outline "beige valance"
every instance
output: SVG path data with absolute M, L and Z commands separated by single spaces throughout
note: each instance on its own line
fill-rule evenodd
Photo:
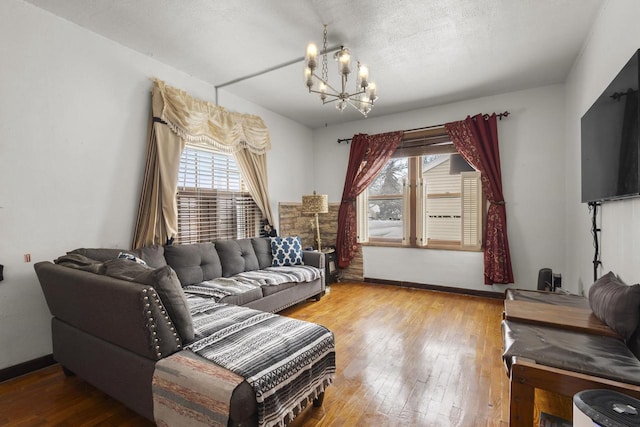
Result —
M 167 123 L 171 130 L 188 142 L 194 144 L 228 153 L 234 153 L 244 148 L 256 154 L 263 154 L 271 149 L 270 139 L 267 127 L 259 116 L 231 112 L 221 107 L 202 100 L 195 99 L 184 91 L 167 85 L 161 80 L 155 79 L 153 90 L 153 116 Z

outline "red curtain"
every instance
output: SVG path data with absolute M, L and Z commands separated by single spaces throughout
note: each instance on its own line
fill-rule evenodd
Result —
M 456 148 L 465 160 L 481 172 L 481 178 L 484 192 L 490 204 L 487 214 L 484 244 L 484 280 L 486 285 L 514 283 L 507 233 L 506 209 L 502 189 L 502 182 L 498 141 L 496 113 L 489 116 L 480 114 L 473 117 L 468 117 L 463 121 L 448 123 L 445 127 Z
M 356 197 L 366 189 L 395 151 L 402 138 L 403 132 L 399 131 L 375 135 L 358 134 L 353 137 L 351 143 L 350 154 L 338 219 L 337 249 L 338 253 L 338 267 L 343 268 L 348 267 L 357 250 Z

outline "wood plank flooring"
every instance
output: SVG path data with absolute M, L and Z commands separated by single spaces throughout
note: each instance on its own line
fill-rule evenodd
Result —
M 503 301 L 453 294 L 381 285 L 354 283 L 336 283 L 320 302 L 307 302 L 285 310 L 280 314 L 321 324 L 332 330 L 336 336 L 337 374 L 334 384 L 327 390 L 322 408 L 309 408 L 293 421 L 293 427 L 312 426 L 507 426 L 509 393 L 507 376 L 501 362 L 500 320 L 503 309 Z M 59 425 L 64 426 L 149 426 L 153 425 L 76 377 L 65 377 L 58 365 L 0 384 L 0 425 L 23 426 Z

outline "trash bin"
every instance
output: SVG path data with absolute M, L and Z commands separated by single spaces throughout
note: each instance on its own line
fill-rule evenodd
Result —
M 640 400 L 631 397 L 615 391 L 600 389 L 584 390 L 574 395 L 573 400 L 573 427 L 591 427 L 595 426 L 610 427 L 631 427 L 640 426 Z

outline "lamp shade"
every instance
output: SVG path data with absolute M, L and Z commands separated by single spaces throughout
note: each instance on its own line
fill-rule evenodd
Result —
M 328 213 L 328 195 L 317 195 L 314 190 L 314 195 L 304 195 L 302 198 L 302 213 Z

